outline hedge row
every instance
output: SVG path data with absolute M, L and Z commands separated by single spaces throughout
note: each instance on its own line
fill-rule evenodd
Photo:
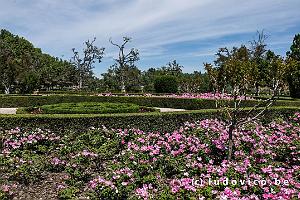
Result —
M 129 96 L 135 95 L 142 96 L 146 93 L 138 92 L 129 92 L 125 93 L 119 92 L 104 92 L 90 91 L 92 92 L 87 91 L 83 91 L 67 90 L 66 91 L 62 90 L 54 90 L 52 91 L 39 91 L 37 94 L 41 95 L 46 94 L 52 95 L 56 94 L 65 95 L 95 95 L 101 93 L 110 93 L 113 95 L 120 96 L 124 96 L 131 95 Z M 174 93 L 159 93 L 151 92 L 152 95 L 160 96 L 169 95 L 173 95 Z M 177 94 L 179 94 L 180 93 L 175 93 Z
M 131 103 L 136 104 L 141 106 L 156 107 L 161 107 L 178 108 L 190 110 L 207 109 L 215 109 L 215 100 L 203 99 L 190 99 L 182 98 L 160 97 L 131 97 L 123 96 L 119 97 L 109 96 L 91 96 L 69 95 L 51 95 L 49 96 L 6 96 L 0 97 L 0 107 L 22 107 L 37 106 L 53 104 L 62 103 L 92 102 L 102 102 L 125 103 Z M 300 101 L 289 101 L 281 100 L 276 102 L 274 106 L 300 107 Z M 246 101 L 242 101 L 242 106 L 247 107 L 251 107 L 257 104 L 259 100 L 248 100 Z M 232 101 L 223 100 L 226 103 L 232 105 Z
M 94 114 L 117 113 L 130 113 L 149 112 L 153 112 L 157 109 L 136 105 L 137 104 L 121 103 L 96 102 L 81 102 L 79 103 L 62 103 L 58 104 L 44 105 L 38 108 L 31 107 L 19 108 L 17 111 L 18 114 L 28 114 L 32 113 L 39 114 Z
M 57 114 L 49 115 L 45 114 L 37 115 L 23 114 L 25 115 L 0 115 L 0 126 L 3 129 L 9 129 L 17 127 L 27 127 L 31 128 L 35 127 L 42 128 L 48 128 L 52 130 L 57 130 L 61 131 L 68 130 L 83 130 L 90 127 L 100 127 L 103 125 L 109 128 L 138 128 L 147 131 L 152 131 L 156 130 L 163 131 L 171 131 L 176 129 L 187 121 L 195 121 L 210 118 L 222 118 L 222 115 L 216 110 L 210 109 L 212 110 L 204 110 L 168 113 L 145 113 L 111 114 L 71 114 L 61 115 Z M 287 118 L 289 116 L 293 115 L 296 111 L 300 111 L 300 108 L 292 107 L 274 107 L 269 110 L 263 118 L 264 122 L 269 122 L 279 117 Z

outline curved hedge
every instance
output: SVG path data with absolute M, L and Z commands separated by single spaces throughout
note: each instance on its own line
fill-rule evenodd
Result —
M 132 97 L 122 96 L 118 97 L 112 96 L 94 96 L 72 95 L 51 95 L 49 96 L 4 96 L 0 97 L 0 107 L 25 107 L 47 105 L 51 104 L 66 103 L 91 102 L 102 102 L 125 103 L 131 103 L 136 104 L 141 106 L 156 107 L 163 107 L 185 109 L 189 110 L 210 109 L 215 109 L 215 100 L 207 99 L 193 99 L 183 98 L 161 97 Z M 279 106 L 300 107 L 300 101 L 277 100 L 274 106 Z M 242 102 L 242 106 L 247 107 L 251 107 L 257 104 L 260 100 L 247 100 Z M 233 101 L 225 100 L 223 102 L 231 106 Z
M 78 103 L 65 103 L 46 105 L 40 106 L 38 111 L 41 113 L 46 114 L 94 114 L 115 113 L 135 113 L 143 111 L 146 109 L 149 111 L 151 110 L 135 104 L 123 103 L 119 103 L 97 102 L 80 102 Z M 36 111 L 36 109 L 37 108 L 30 107 L 26 108 L 18 109 L 18 113 L 30 113 Z M 151 109 L 152 112 L 155 109 Z

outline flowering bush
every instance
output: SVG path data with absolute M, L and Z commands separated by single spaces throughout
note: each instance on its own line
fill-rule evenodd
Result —
M 177 130 L 169 133 L 155 132 L 147 132 L 137 129 L 117 129 L 109 130 L 104 127 L 100 128 L 94 128 L 87 132 L 81 134 L 72 132 L 67 133 L 63 136 L 39 129 L 30 131 L 18 129 L 7 131 L 2 135 L 1 154 L 0 158 L 5 167 L 1 168 L 0 179 L 1 190 L 0 195 L 4 195 L 8 198 L 17 193 L 17 189 L 24 183 L 24 174 L 31 173 L 35 181 L 43 182 L 43 174 L 60 173 L 66 174 L 63 183 L 57 183 L 58 194 L 61 199 L 71 198 L 88 197 L 92 199 L 231 199 L 300 199 L 300 173 L 300 113 L 296 113 L 288 122 L 278 120 L 267 125 L 252 123 L 247 124 L 234 131 L 234 158 L 230 163 L 227 159 L 227 151 L 228 127 L 221 121 L 208 119 L 192 123 L 186 123 Z
M 176 94 L 170 95 L 166 95 L 167 97 L 182 98 L 189 98 L 206 99 L 210 99 L 214 100 L 218 99 L 223 100 L 232 100 L 233 98 L 233 96 L 229 94 L 223 93 L 201 93 L 197 94 L 183 93 L 185 94 L 177 95 Z M 245 100 L 253 100 L 253 98 L 246 96 L 238 96 L 238 99 Z
M 164 95 L 159 95 L 159 97 L 165 97 L 180 98 L 184 98 L 201 99 L 209 99 L 214 100 L 218 99 L 223 100 L 231 100 L 233 99 L 232 95 L 225 93 L 216 93 L 208 92 L 206 93 L 195 93 L 197 94 L 189 93 L 178 94 Z M 255 100 L 251 97 L 247 96 L 238 96 L 238 99 L 245 100 Z M 97 94 L 97 96 L 118 96 L 117 94 L 105 93 L 100 93 L 102 94 Z M 146 97 L 154 97 L 157 96 L 149 93 L 146 93 L 142 95 Z M 124 94 L 124 96 L 140 96 L 137 94 Z

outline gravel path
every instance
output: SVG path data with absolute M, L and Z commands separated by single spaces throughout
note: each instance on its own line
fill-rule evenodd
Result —
M 0 114 L 16 114 L 17 108 L 0 108 Z
M 0 114 L 16 114 L 17 108 L 0 108 Z M 161 108 L 155 107 L 155 108 L 160 110 L 160 112 L 179 112 L 186 111 L 185 109 L 181 109 L 167 108 Z
M 161 108 L 155 107 L 155 108 L 160 110 L 160 112 L 178 112 L 187 111 L 185 109 L 181 109 L 167 108 Z

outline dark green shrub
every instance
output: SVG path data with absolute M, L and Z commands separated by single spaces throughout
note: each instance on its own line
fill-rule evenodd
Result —
M 38 107 L 44 105 L 63 103 L 93 102 L 100 102 L 123 103 L 129 103 L 136 104 L 140 106 L 153 107 L 160 107 L 175 108 L 191 110 L 208 109 L 215 109 L 215 100 L 209 99 L 202 99 L 180 98 L 158 97 L 153 97 L 135 96 L 131 97 L 125 96 L 95 96 L 73 95 L 61 95 L 39 96 L 20 96 L 11 95 L 7 96 L 0 96 L 0 107 Z M 300 107 L 300 101 L 292 100 L 279 100 L 275 102 L 274 106 Z M 240 102 L 243 107 L 251 107 L 258 104 L 259 100 L 248 100 Z M 233 103 L 227 100 L 223 102 L 230 106 L 233 106 Z
M 65 103 L 48 105 L 44 105 L 40 107 L 42 113 L 47 114 L 93 114 L 114 113 L 128 113 L 139 112 L 140 110 L 140 106 L 134 104 L 124 103 L 110 103 L 104 102 L 106 103 L 92 102 L 81 102 L 79 103 Z M 33 108 L 29 108 L 30 110 Z
M 178 90 L 178 82 L 175 76 L 174 76 L 164 75 L 166 76 L 161 76 L 156 78 L 154 82 L 154 87 L 156 92 L 159 93 L 176 93 Z

